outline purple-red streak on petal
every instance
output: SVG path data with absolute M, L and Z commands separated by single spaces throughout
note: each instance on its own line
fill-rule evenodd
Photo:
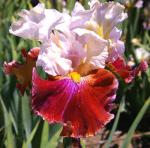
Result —
M 115 99 L 116 93 L 118 86 L 118 82 L 115 77 L 112 73 L 104 69 L 99 69 L 95 74 L 91 74 L 88 76 L 82 77 L 79 83 L 74 82 L 71 78 L 67 77 L 62 77 L 59 79 L 54 81 L 41 79 L 36 72 L 35 68 L 33 72 L 32 82 L 33 86 L 32 87 L 32 107 L 35 113 L 41 116 L 50 123 L 62 123 L 64 127 L 61 135 L 65 136 L 76 137 L 83 137 L 96 134 L 94 133 L 101 128 L 108 122 L 113 118 L 113 115 L 108 112 L 108 106 L 113 103 L 111 102 Z

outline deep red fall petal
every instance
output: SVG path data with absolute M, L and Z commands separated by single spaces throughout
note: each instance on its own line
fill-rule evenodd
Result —
M 109 68 L 111 70 L 117 74 L 123 79 L 124 79 L 126 83 L 130 83 L 138 74 L 147 70 L 148 66 L 148 65 L 146 61 L 142 61 L 137 67 L 133 68 L 125 63 L 125 60 L 123 58 L 119 57 L 116 61 L 112 63 L 108 63 L 107 65 Z
M 118 87 L 118 82 L 115 77 L 112 73 L 104 69 L 99 69 L 96 73 L 85 77 L 82 77 L 79 83 L 74 82 L 72 79 L 66 77 L 54 81 L 41 79 L 36 72 L 36 70 L 33 71 L 32 85 L 32 107 L 35 113 L 42 117 L 50 123 L 56 123 L 54 122 L 62 123 L 64 127 L 62 133 L 63 136 L 78 137 L 85 137 L 90 135 L 94 135 L 96 131 L 100 129 L 108 122 L 113 118 L 113 115 L 108 112 L 108 107 L 116 97 L 116 91 Z
M 32 69 L 35 65 L 37 57 L 39 52 L 39 48 L 37 46 L 36 48 L 32 48 L 28 53 L 24 50 L 26 49 L 22 49 L 22 55 L 25 59 L 25 62 L 22 64 L 19 63 L 15 61 L 9 62 L 10 63 L 4 62 L 4 63 L 3 67 L 4 71 L 6 74 L 15 75 L 19 83 L 16 84 L 16 87 L 20 90 L 21 94 L 23 94 L 26 88 L 30 85 L 31 85 L 32 73 Z

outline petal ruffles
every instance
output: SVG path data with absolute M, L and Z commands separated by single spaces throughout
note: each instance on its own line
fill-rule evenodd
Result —
M 18 15 L 20 16 L 19 20 L 18 20 L 11 25 L 9 32 L 14 35 L 27 39 L 33 39 L 38 40 L 44 42 L 50 38 L 50 34 L 52 30 L 53 29 L 59 24 L 63 22 L 62 14 L 56 10 L 54 9 L 45 9 L 45 8 L 44 4 L 40 4 L 39 2 L 39 4 L 30 10 L 25 10 L 23 9 Z
M 34 69 L 33 73 L 32 82 L 33 86 L 32 87 L 32 107 L 35 113 L 41 116 L 50 123 L 62 123 L 64 127 L 62 133 L 63 136 L 80 137 L 87 136 L 95 134 L 96 131 L 101 128 L 113 118 L 114 116 L 107 111 L 109 111 L 109 107 L 112 102 L 116 96 L 116 91 L 118 87 L 118 82 L 114 75 L 110 72 L 104 69 L 99 69 L 95 74 L 91 74 L 87 76 L 81 78 L 79 83 L 74 82 L 71 78 L 67 77 L 60 78 L 56 80 L 44 80 L 40 78 Z

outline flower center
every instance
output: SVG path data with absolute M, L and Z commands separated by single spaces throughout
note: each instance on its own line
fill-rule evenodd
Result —
M 70 74 L 69 72 L 69 77 L 75 82 L 79 83 L 81 78 L 80 74 L 76 72 L 71 72 Z

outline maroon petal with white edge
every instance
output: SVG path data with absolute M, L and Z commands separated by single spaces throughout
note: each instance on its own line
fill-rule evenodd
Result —
M 44 80 L 40 78 L 34 68 L 33 72 L 32 83 L 33 84 L 32 89 L 32 108 L 34 112 L 42 117 L 50 123 L 62 123 L 64 127 L 61 136 L 78 137 L 86 137 L 92 135 L 94 135 L 96 131 L 100 129 L 114 117 L 114 115 L 108 112 L 112 103 L 116 96 L 116 91 L 118 87 L 118 82 L 114 75 L 110 72 L 104 69 L 100 69 L 96 72 L 85 77 L 81 77 L 80 82 L 76 82 L 68 77 L 62 77 L 56 80 Z

